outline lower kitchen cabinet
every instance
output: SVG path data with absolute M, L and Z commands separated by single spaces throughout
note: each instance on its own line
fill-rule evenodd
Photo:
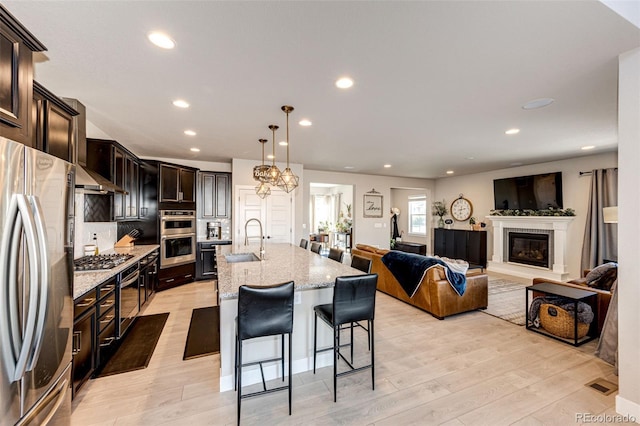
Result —
M 97 287 L 78 299 L 74 301 L 73 360 L 72 374 L 73 378 L 73 386 L 72 393 L 74 397 L 85 381 L 90 378 L 95 371 L 105 364 L 116 348 L 116 324 L 117 320 L 116 301 L 116 278 L 114 277 Z
M 184 284 L 194 282 L 196 269 L 195 262 L 186 264 L 160 269 L 157 290 L 159 291 L 163 290 Z
M 198 243 L 197 247 L 196 276 L 196 280 L 217 279 L 216 247 L 216 245 L 212 243 Z
M 159 251 L 155 250 L 140 261 L 139 295 L 139 303 L 140 309 L 147 302 L 150 300 L 157 287 L 158 281 L 159 259 Z

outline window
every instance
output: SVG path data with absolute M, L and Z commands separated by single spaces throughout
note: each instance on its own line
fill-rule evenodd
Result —
M 409 234 L 413 234 L 426 235 L 426 196 L 413 196 L 409 197 L 408 206 L 409 215 L 408 213 L 409 225 L 408 223 Z

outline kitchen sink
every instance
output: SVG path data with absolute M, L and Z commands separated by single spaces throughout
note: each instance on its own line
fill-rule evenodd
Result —
M 253 253 L 237 253 L 233 254 L 225 255 L 225 258 L 228 263 L 232 263 L 249 262 L 258 261 L 260 260 L 258 256 L 257 256 Z

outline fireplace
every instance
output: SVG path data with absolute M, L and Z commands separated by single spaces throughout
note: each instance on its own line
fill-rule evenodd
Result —
M 542 267 L 549 268 L 549 235 L 541 233 L 509 232 L 508 245 L 508 261 L 510 262 Z

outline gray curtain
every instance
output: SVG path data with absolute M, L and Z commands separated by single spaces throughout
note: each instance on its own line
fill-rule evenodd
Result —
M 587 213 L 581 262 L 581 270 L 590 269 L 603 263 L 603 259 L 612 260 L 617 260 L 617 224 L 605 224 L 603 220 L 603 207 L 617 206 L 618 180 L 618 172 L 616 168 L 592 170 L 590 197 Z
M 610 364 L 614 365 L 616 369 L 615 373 L 618 374 L 618 316 L 617 289 L 618 281 L 616 280 L 611 289 L 612 297 L 607 312 L 601 335 L 595 353 L 594 354 Z

